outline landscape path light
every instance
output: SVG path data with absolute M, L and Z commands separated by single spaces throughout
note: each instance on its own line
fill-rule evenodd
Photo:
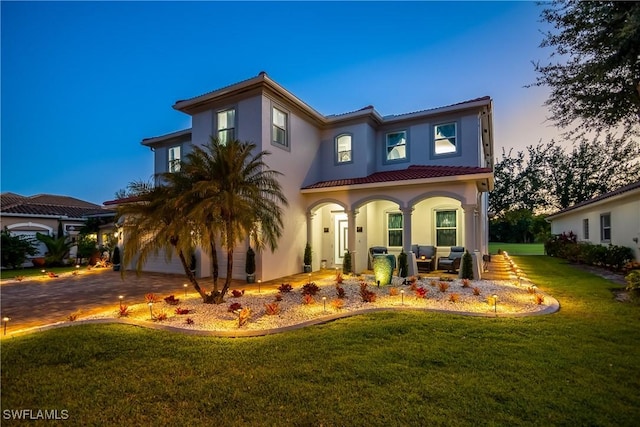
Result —
M 400 291 L 401 295 L 401 305 L 404 305 L 404 297 L 405 291 L 403 290 Z
M 326 312 L 326 298 L 327 300 L 326 296 L 324 296 L 322 297 L 323 303 L 323 311 Z
M 259 278 L 258 283 L 258 293 L 261 293 L 261 281 Z
M 121 311 L 122 309 L 123 297 L 124 299 L 123 295 L 120 295 L 119 298 L 119 305 Z
M 494 303 L 494 313 L 498 314 L 497 313 L 497 304 L 498 296 L 499 295 L 495 294 L 491 297 L 493 297 Z
M 153 302 L 150 301 L 148 304 L 149 307 L 151 320 L 153 320 L 153 314 L 152 310 Z
M 185 283 L 183 284 L 185 297 L 187 297 L 187 291 L 188 285 L 189 284 Z
M 4 335 L 6 335 L 7 325 L 10 319 L 9 317 L 5 317 L 3 318 L 4 326 Z

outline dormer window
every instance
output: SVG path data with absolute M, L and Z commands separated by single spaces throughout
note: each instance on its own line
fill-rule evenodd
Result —
M 337 163 L 348 163 L 352 161 L 352 136 L 348 134 L 343 134 L 336 137 L 336 145 Z
M 434 126 L 434 151 L 436 155 L 456 153 L 458 151 L 457 128 L 456 123 L 447 123 Z
M 176 146 L 168 148 L 168 172 L 172 173 L 180 171 L 181 150 L 181 146 Z
M 226 145 L 226 143 L 234 139 L 235 139 L 235 109 L 229 109 L 217 113 L 217 135 L 218 139 L 222 145 Z

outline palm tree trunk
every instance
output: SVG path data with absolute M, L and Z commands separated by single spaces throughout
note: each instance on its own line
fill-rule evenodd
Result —
M 218 304 L 222 303 L 227 292 L 230 286 L 232 278 L 233 258 L 233 254 L 234 248 L 229 246 L 227 253 L 227 272 L 224 285 L 221 292 L 215 296 L 214 303 Z
M 212 269 L 213 291 L 214 294 L 218 292 L 218 285 L 219 269 L 217 251 L 214 237 L 211 237 L 211 245 L 210 243 Z
M 203 302 L 207 303 L 209 297 L 203 289 L 199 285 L 195 276 L 192 272 L 189 265 L 187 263 L 184 253 L 176 248 L 176 250 L 185 272 L 189 280 L 193 285 L 196 290 L 203 299 Z

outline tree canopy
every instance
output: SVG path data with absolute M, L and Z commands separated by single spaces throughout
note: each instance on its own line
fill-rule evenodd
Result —
M 621 137 L 609 134 L 602 136 L 598 135 L 592 138 L 580 137 L 571 148 L 564 148 L 555 141 L 527 147 L 526 153 L 522 151 L 516 153 L 503 151 L 501 159 L 494 166 L 495 180 L 495 188 L 489 195 L 490 210 L 499 217 L 504 216 L 508 212 L 525 209 L 535 213 L 547 213 L 564 208 L 614 190 L 627 184 L 640 180 L 640 146 L 635 138 L 624 133 Z
M 637 127 L 640 122 L 640 2 L 612 1 L 584 1 L 570 0 L 542 3 L 541 20 L 552 25 L 553 29 L 545 33 L 540 47 L 553 49 L 550 62 L 545 64 L 535 63 L 535 69 L 539 74 L 534 86 L 548 86 L 552 92 L 545 104 L 550 107 L 553 121 L 562 128 L 577 124 L 587 130 L 601 130 L 626 126 Z
M 142 183 L 131 185 L 125 194 L 137 196 L 135 200 L 122 205 L 118 213 L 126 217 L 125 226 L 124 265 L 136 259 L 136 269 L 140 270 L 150 254 L 158 254 L 162 249 L 169 258 L 174 251 L 178 254 L 186 274 L 205 302 L 221 303 L 231 283 L 234 248 L 250 236 L 255 248 L 260 249 L 266 246 L 274 250 L 283 231 L 282 206 L 287 206 L 287 200 L 282 192 L 278 179 L 281 174 L 270 169 L 263 159 L 270 153 L 257 150 L 256 144 L 234 140 L 223 143 L 213 138 L 205 147 L 193 146 L 177 171 L 158 175 L 158 181 L 161 185 L 151 187 Z M 212 293 L 207 293 L 199 284 L 186 260 L 197 244 L 212 256 L 213 286 Z M 227 276 L 222 289 L 218 291 L 217 280 L 217 252 L 216 247 L 218 243 L 227 250 Z

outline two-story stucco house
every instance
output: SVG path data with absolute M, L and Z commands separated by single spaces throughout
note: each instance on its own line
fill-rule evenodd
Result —
M 145 140 L 141 143 L 154 151 L 156 173 L 171 171 L 193 144 L 206 144 L 212 135 L 222 140 L 233 138 L 256 143 L 260 149 L 269 151 L 266 161 L 271 168 L 285 174 L 280 183 L 291 205 L 286 209 L 284 233 L 277 250 L 257 253 L 257 279 L 269 280 L 302 271 L 304 246 L 309 241 L 313 252 L 313 270 L 342 264 L 345 249 L 351 250 L 354 272 L 367 269 L 368 251 L 371 246 L 386 246 L 390 253 L 410 252 L 412 244 L 436 245 L 439 256 L 448 256 L 451 246 L 462 246 L 478 254 L 488 253 L 488 227 L 487 214 L 488 192 L 493 186 L 492 158 L 493 154 L 492 101 L 488 96 L 443 107 L 391 116 L 381 116 L 371 105 L 353 112 L 326 116 L 318 112 L 263 73 L 255 77 L 193 98 L 176 102 L 173 108 L 191 116 L 192 128 Z M 168 263 L 162 257 L 148 262 L 147 270 L 165 272 L 181 272 L 178 262 Z M 244 278 L 245 249 L 239 247 L 233 273 L 233 278 Z M 210 276 L 209 261 L 205 253 L 199 253 L 198 276 Z M 221 264 L 221 277 L 227 273 Z

